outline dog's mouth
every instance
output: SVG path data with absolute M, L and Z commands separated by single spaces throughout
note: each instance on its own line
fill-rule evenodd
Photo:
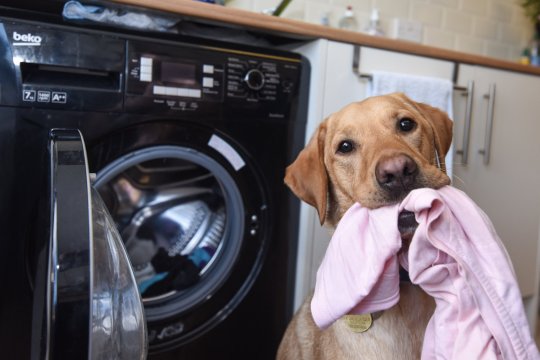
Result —
M 403 184 L 399 187 L 396 187 L 390 190 L 383 188 L 381 189 L 384 191 L 384 195 L 389 203 L 393 204 L 395 203 L 399 203 L 405 199 L 411 191 L 424 187 L 420 181 L 415 181 L 414 183 L 408 184 Z
M 410 242 L 418 225 L 416 221 L 415 214 L 412 212 L 404 210 L 404 211 L 400 212 L 398 216 L 398 229 L 401 235 L 403 247 L 405 251 L 407 250 Z

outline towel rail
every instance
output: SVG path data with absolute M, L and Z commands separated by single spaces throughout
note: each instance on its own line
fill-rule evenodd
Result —
M 364 79 L 370 81 L 372 81 L 373 77 L 373 75 L 368 73 L 364 73 L 356 72 L 359 78 Z M 454 85 L 453 88 L 456 91 L 460 91 L 467 92 L 468 88 L 464 86 Z
M 361 79 L 372 81 L 374 75 L 367 73 L 363 73 L 359 72 L 360 62 L 360 52 L 361 46 L 355 45 L 353 53 L 353 63 L 352 61 L 353 72 Z M 453 79 L 454 85 L 453 87 L 454 91 L 458 91 L 462 92 L 467 93 L 469 87 L 461 86 L 454 83 L 457 81 L 457 70 L 459 65 L 456 63 L 454 63 L 454 70 Z

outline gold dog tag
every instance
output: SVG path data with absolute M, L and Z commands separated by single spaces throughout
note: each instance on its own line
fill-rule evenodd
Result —
M 373 322 L 372 314 L 367 314 L 351 315 L 344 315 L 344 319 L 349 328 L 354 332 L 361 333 L 367 331 L 371 326 Z

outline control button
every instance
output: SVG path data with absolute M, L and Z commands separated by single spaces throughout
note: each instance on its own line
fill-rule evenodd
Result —
M 210 87 L 210 88 L 214 86 L 214 79 L 210 77 L 203 77 L 203 87 Z
M 157 95 L 165 95 L 166 93 L 166 87 L 162 86 L 160 86 L 154 85 L 153 89 L 153 93 Z
M 174 87 L 166 87 L 166 95 L 171 96 L 178 96 L 178 89 Z
M 213 74 L 214 72 L 214 66 L 212 65 L 203 65 L 203 73 L 208 74 Z
M 150 66 L 141 66 L 140 71 L 141 74 L 152 74 L 152 67 Z
M 145 57 L 141 57 L 140 62 L 141 66 L 143 67 L 147 66 L 152 67 L 153 61 L 153 59 L 151 58 Z
M 176 95 L 183 97 L 188 97 L 189 95 L 189 89 L 185 88 L 178 88 L 178 94 Z
M 248 71 L 244 77 L 244 80 L 248 87 L 253 90 L 259 90 L 264 87 L 265 79 L 264 75 L 260 70 L 254 69 L 253 69 Z
M 147 82 L 151 82 L 152 80 L 152 74 L 150 73 L 143 73 L 141 72 L 139 79 L 140 81 Z
M 201 96 L 201 90 L 189 89 L 188 91 L 188 95 L 189 97 L 200 98 Z

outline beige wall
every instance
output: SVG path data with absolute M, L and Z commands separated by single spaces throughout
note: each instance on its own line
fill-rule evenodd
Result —
M 336 27 L 347 5 L 352 5 L 361 30 L 368 24 L 371 8 L 379 9 L 383 29 L 390 35 L 393 18 L 397 18 L 417 21 L 422 24 L 422 40 L 423 44 L 514 61 L 518 59 L 521 52 L 531 39 L 533 27 L 529 19 L 525 18 L 523 10 L 520 5 L 521 0 L 292 0 L 283 17 L 319 24 L 325 12 L 329 14 L 330 26 Z M 276 6 L 281 0 L 227 0 L 227 6 L 259 12 Z

